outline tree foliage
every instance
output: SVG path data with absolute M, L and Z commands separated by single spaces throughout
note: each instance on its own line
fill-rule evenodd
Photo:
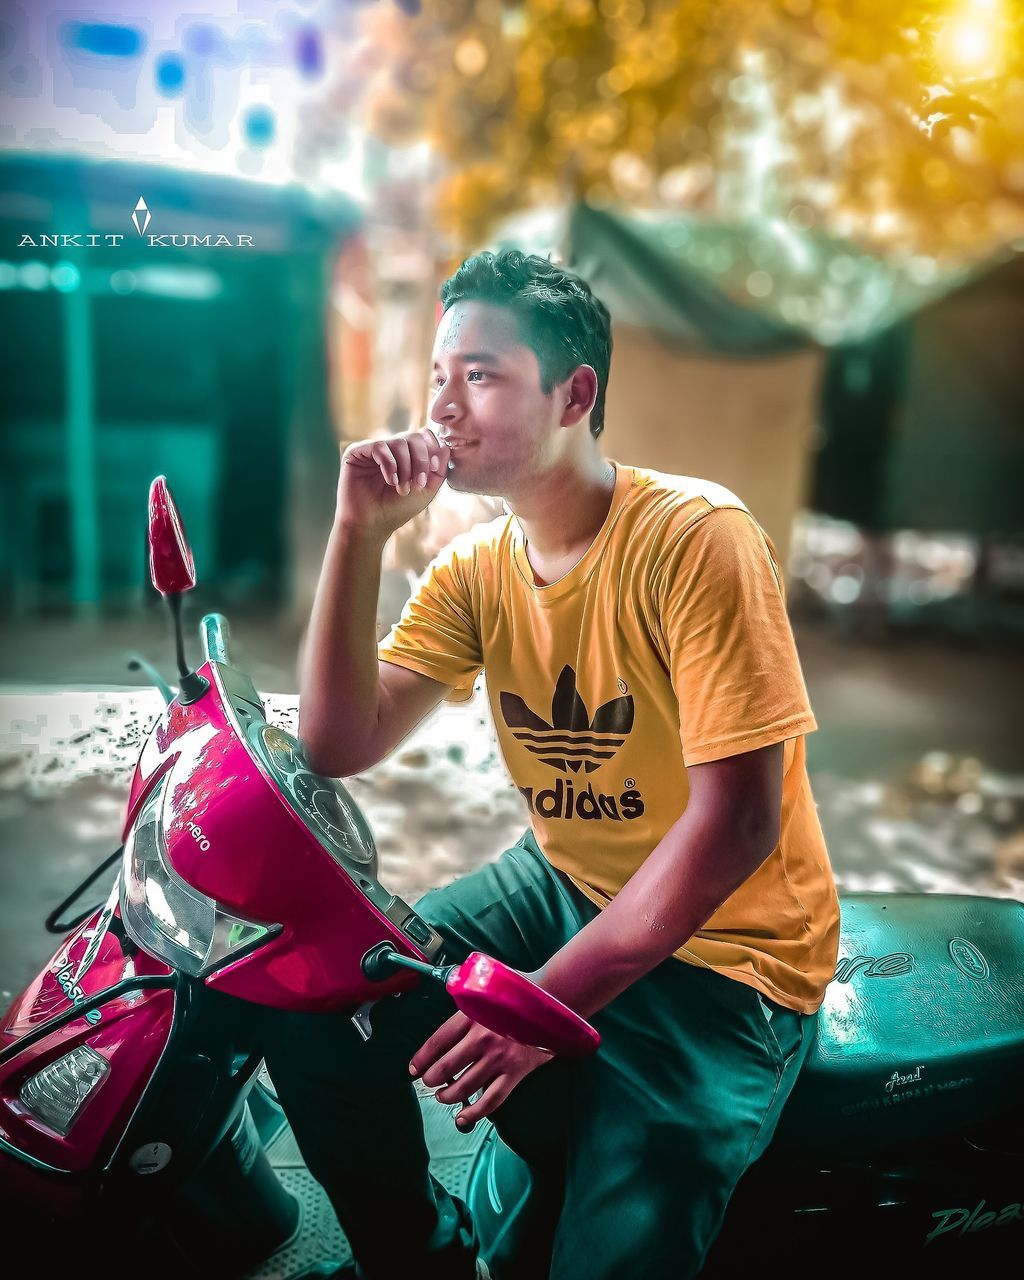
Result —
M 368 129 L 395 146 L 426 138 L 447 164 L 437 195 L 437 216 L 459 250 L 478 245 L 501 216 L 540 202 L 585 200 L 598 206 L 620 201 L 637 208 L 699 212 L 727 220 L 760 215 L 787 219 L 799 230 L 841 235 L 872 251 L 925 254 L 950 262 L 976 259 L 1024 234 L 1024 6 L 1016 0 L 665 0 L 425 0 L 419 13 L 375 5 L 349 70 L 360 83 L 363 118 Z

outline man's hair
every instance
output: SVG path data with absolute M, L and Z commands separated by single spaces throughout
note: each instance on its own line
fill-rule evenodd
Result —
M 556 383 L 563 381 L 582 363 L 593 367 L 597 376 L 597 395 L 590 419 L 590 432 L 596 439 L 603 430 L 606 387 L 609 373 L 612 345 L 609 312 L 583 279 L 541 257 L 513 249 L 496 253 L 485 251 L 466 259 L 440 289 L 443 312 L 459 301 L 479 301 L 507 307 L 514 313 L 523 342 L 535 353 L 539 362 L 542 392 L 549 394 Z

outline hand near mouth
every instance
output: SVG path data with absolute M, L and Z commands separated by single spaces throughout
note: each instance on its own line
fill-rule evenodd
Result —
M 451 451 L 470 442 L 441 440 L 428 428 L 379 439 L 362 441 L 350 445 L 343 451 L 338 486 L 336 519 L 347 527 L 386 538 L 429 505 L 445 480 Z

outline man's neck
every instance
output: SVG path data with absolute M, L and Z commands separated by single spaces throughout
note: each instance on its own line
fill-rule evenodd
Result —
M 600 530 L 609 511 L 615 487 L 616 473 L 613 464 L 598 454 L 584 466 L 574 465 L 552 470 L 540 481 L 533 484 L 528 494 L 509 499 L 506 504 L 517 518 L 532 554 L 545 560 L 554 560 L 577 553 L 583 555 Z

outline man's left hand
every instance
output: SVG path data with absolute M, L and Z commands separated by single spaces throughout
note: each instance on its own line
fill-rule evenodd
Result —
M 421 1078 L 429 1088 L 439 1088 L 435 1099 L 445 1104 L 464 1103 L 456 1119 L 456 1126 L 463 1132 L 471 1131 L 476 1122 L 497 1109 L 524 1077 L 536 1068 L 551 1060 L 554 1054 L 500 1035 L 473 1021 L 460 1011 L 451 1017 L 417 1050 L 410 1063 L 410 1074 Z M 470 1096 L 482 1089 L 482 1095 L 470 1105 L 466 1105 Z

